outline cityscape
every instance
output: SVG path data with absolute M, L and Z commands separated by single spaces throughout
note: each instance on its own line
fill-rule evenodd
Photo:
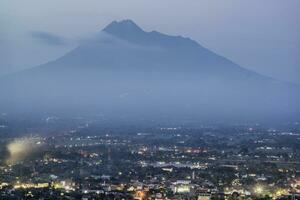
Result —
M 1 139 L 0 194 L 1 199 L 159 199 L 264 199 L 299 199 L 300 185 L 300 124 L 296 122 L 292 123 L 273 126 L 266 126 L 258 124 L 238 124 L 226 125 L 222 124 L 206 125 L 199 123 L 188 122 L 181 126 L 144 125 L 140 127 L 127 127 L 122 125 L 110 129 L 107 121 L 99 118 L 91 119 L 78 118 L 68 119 L 53 117 L 48 117 L 40 120 L 39 124 L 19 121 L 18 132 L 31 130 L 26 137 L 17 135 Z M 11 129 L 3 116 L 1 127 L 2 131 L 8 133 Z M 31 127 L 26 127 L 21 123 L 32 124 Z

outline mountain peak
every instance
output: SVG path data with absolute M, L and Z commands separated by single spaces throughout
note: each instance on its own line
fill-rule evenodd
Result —
M 101 31 L 103 31 L 120 39 L 133 43 L 141 45 L 162 46 L 174 48 L 179 46 L 184 47 L 193 48 L 197 48 L 202 47 L 194 41 L 180 36 L 172 36 L 168 35 L 155 31 L 148 32 L 139 27 L 134 21 L 127 19 L 128 20 L 114 21 L 112 22 L 108 25 Z
M 114 34 L 117 33 L 126 32 L 124 33 L 132 32 L 130 33 L 139 32 L 143 32 L 143 31 L 134 21 L 127 19 L 126 20 L 116 21 L 111 22 L 110 24 L 106 26 L 103 30 L 104 31 L 108 33 Z

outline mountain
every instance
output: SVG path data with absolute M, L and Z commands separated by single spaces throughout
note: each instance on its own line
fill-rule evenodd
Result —
M 299 116 L 299 107 L 297 103 L 299 99 L 299 88 L 291 84 L 285 83 L 256 73 L 246 69 L 219 55 L 203 47 L 193 40 L 179 36 L 170 36 L 155 31 L 146 32 L 130 20 L 114 21 L 93 37 L 86 40 L 76 48 L 58 59 L 37 67 L 11 75 L 0 80 L 2 94 L 0 100 L 2 111 L 9 112 L 23 112 L 27 113 L 44 112 L 73 112 L 78 113 L 87 112 L 120 115 L 127 113 L 139 116 L 173 115 L 180 116 L 189 115 L 207 117 L 220 117 L 233 116 L 237 117 L 264 116 Z

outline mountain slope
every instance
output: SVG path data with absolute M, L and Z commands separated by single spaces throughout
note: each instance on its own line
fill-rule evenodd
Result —
M 294 115 L 299 113 L 297 87 L 266 77 L 245 69 L 237 65 L 229 60 L 214 53 L 188 38 L 169 36 L 155 31 L 145 32 L 133 22 L 129 20 L 111 22 L 101 33 L 86 41 L 78 47 L 55 61 L 16 74 L 1 80 L 1 89 L 5 95 L 0 97 L 0 104 L 6 110 L 46 112 L 67 112 L 71 111 L 82 112 L 126 113 L 131 112 L 137 113 L 142 116 L 146 115 L 167 114 L 186 115 L 190 114 L 201 115 L 244 115 L 273 114 Z

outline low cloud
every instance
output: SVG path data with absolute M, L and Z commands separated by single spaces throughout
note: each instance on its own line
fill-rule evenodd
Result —
M 59 46 L 64 46 L 69 44 L 68 40 L 65 38 L 58 35 L 47 32 L 41 31 L 32 31 L 30 34 L 33 38 L 38 40 L 43 43 L 48 45 Z

